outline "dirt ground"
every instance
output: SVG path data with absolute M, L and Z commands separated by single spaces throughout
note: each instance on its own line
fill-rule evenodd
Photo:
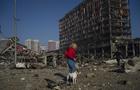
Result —
M 111 71 L 112 70 L 116 69 L 116 67 L 115 65 L 111 65 L 103 64 L 99 65 L 87 64 L 87 65 L 80 68 L 77 80 L 77 84 L 73 85 L 67 85 L 65 81 L 67 73 L 67 68 L 63 67 L 58 67 L 54 69 L 53 68 L 35 69 L 1 69 L 0 72 L 0 90 L 140 90 L 140 71 L 127 73 L 119 73 Z

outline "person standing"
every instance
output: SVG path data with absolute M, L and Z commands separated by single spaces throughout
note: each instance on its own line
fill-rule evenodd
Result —
M 72 43 L 67 49 L 65 52 L 65 54 L 64 54 L 67 59 L 67 63 L 69 70 L 70 73 L 72 73 L 76 71 L 76 56 L 77 44 L 76 43 Z
M 113 56 L 113 58 L 114 56 L 117 62 L 117 65 L 120 66 L 120 61 L 123 57 L 121 52 L 119 50 L 115 52 Z

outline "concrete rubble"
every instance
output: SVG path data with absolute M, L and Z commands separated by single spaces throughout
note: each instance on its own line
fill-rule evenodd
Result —
M 89 73 L 86 75 L 86 79 L 87 78 L 95 77 L 95 74 L 93 73 Z
M 115 60 L 114 61 L 112 60 L 101 62 L 103 63 L 96 61 L 97 62 L 87 63 L 78 63 L 78 73 L 77 84 L 75 85 L 67 85 L 66 82 L 67 68 L 59 65 L 55 68 L 47 67 L 45 67 L 42 65 L 43 68 L 38 68 L 34 69 L 35 67 L 35 65 L 33 69 L 32 68 L 28 69 L 1 69 L 0 72 L 0 90 L 8 90 L 12 88 L 13 88 L 13 90 L 56 90 L 101 90 L 114 90 L 114 88 L 118 88 L 118 90 L 139 90 L 140 76 L 140 71 L 139 73 L 140 67 L 140 58 L 138 58 L 134 57 L 136 58 L 127 59 L 125 60 L 126 66 L 125 64 L 126 70 L 127 71 L 123 73 L 113 72 L 109 70 L 114 70 L 118 69 L 118 68 L 114 62 Z M 127 70 L 130 70 L 128 73 Z

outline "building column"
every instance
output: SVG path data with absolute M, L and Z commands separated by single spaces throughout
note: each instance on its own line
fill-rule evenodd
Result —
M 94 57 L 96 57 L 96 48 L 94 48 Z
M 104 48 L 102 48 L 102 56 L 104 59 Z
M 126 44 L 125 47 L 125 55 L 127 58 L 128 54 L 128 44 Z
M 88 58 L 89 56 L 89 52 L 90 54 L 89 48 L 90 50 L 89 45 L 88 43 L 88 49 L 87 54 L 88 52 Z
M 110 49 L 110 55 L 112 59 L 113 57 L 112 46 L 111 44 Z
M 135 55 L 135 46 L 134 41 L 132 45 L 133 53 L 133 58 Z

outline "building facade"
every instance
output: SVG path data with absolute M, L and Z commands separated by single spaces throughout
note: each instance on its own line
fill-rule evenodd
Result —
M 87 54 L 92 54 L 98 57 L 113 57 L 114 47 L 116 45 L 114 45 L 116 38 L 121 38 L 124 40 L 128 41 L 132 39 L 131 34 L 130 20 L 129 5 L 129 1 L 127 0 L 85 0 L 82 2 L 77 6 L 69 12 L 61 19 L 60 18 L 59 24 L 60 32 L 59 30 L 60 44 L 60 50 L 63 52 L 68 47 L 71 42 L 76 42 L 78 45 L 78 49 L 79 53 L 84 55 Z
M 28 40 L 25 41 L 25 46 L 26 44 L 27 48 L 32 50 L 36 52 L 39 52 L 40 50 L 39 40 L 26 39 Z
M 48 51 L 54 51 L 59 49 L 59 41 L 49 40 L 48 43 Z

